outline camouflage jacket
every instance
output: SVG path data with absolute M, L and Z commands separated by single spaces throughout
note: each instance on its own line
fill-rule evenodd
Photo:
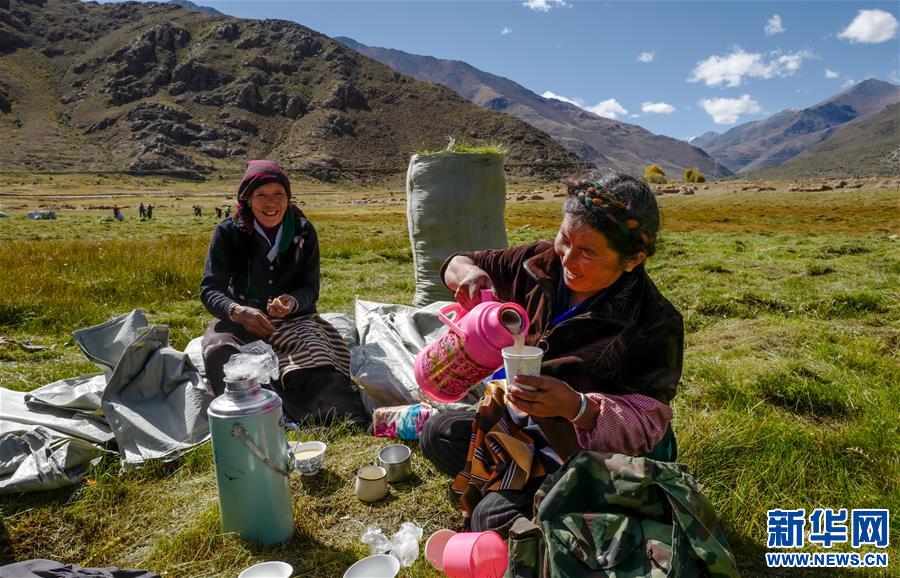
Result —
M 701 492 L 685 465 L 622 455 L 583 451 L 575 455 L 558 471 L 547 477 L 535 496 L 537 514 L 534 520 L 519 517 L 510 531 L 510 564 L 505 578 L 692 578 L 702 576 L 713 578 L 740 577 L 734 557 L 711 504 Z

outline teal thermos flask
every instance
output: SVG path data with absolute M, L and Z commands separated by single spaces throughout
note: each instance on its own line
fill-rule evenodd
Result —
M 289 477 L 292 465 L 289 461 L 287 445 L 282 424 L 282 401 L 276 394 L 260 387 L 254 378 L 240 381 L 226 381 L 225 393 L 213 400 L 208 410 L 223 532 L 237 532 L 243 540 L 263 542 L 266 546 L 275 546 L 288 540 L 293 534 L 292 506 Z

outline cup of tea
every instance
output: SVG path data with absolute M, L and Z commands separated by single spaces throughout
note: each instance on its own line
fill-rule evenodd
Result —
M 384 467 L 371 465 L 360 468 L 357 473 L 355 484 L 355 494 L 361 501 L 368 502 L 373 502 L 383 498 L 388 494 L 387 476 L 387 472 Z
M 408 477 L 412 474 L 411 451 L 409 447 L 402 444 L 391 444 L 381 449 L 378 455 L 378 462 L 387 471 L 387 482 L 393 482 L 400 481 Z
M 515 376 L 520 375 L 536 376 L 541 374 L 541 364 L 544 351 L 540 348 L 532 346 L 523 346 L 519 348 L 515 346 L 506 347 L 501 350 L 507 382 L 509 384 L 514 384 L 521 389 L 528 391 L 535 391 L 535 388 L 518 383 L 514 381 Z
M 324 458 L 327 447 L 325 443 L 318 441 L 312 441 L 303 443 L 293 443 L 291 449 L 294 454 L 296 462 L 296 469 L 300 471 L 303 475 L 309 476 L 318 474 L 324 465 Z

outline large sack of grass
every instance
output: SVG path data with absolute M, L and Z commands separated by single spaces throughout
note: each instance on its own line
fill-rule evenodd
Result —
M 504 248 L 508 246 L 504 220 L 505 198 L 505 179 L 502 154 L 477 154 L 446 151 L 433 154 L 412 155 L 407 174 L 407 212 L 416 282 L 414 306 L 423 306 L 440 300 L 453 300 L 453 295 L 444 285 L 439 275 L 441 266 L 447 257 L 459 251 Z

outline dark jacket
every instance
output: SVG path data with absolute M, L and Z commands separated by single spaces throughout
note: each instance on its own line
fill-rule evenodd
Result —
M 622 275 L 614 284 L 590 300 L 584 311 L 550 328 L 551 316 L 562 269 L 560 260 L 550 241 L 540 241 L 530 245 L 507 249 L 458 253 L 470 258 L 490 276 L 500 300 L 515 302 L 525 307 L 531 325 L 525 342 L 545 350 L 542 373 L 562 380 L 578 391 L 617 394 L 639 393 L 667 403 L 674 397 L 682 371 L 684 336 L 682 315 L 661 295 L 642 266 Z M 445 263 L 441 271 L 442 277 L 454 254 Z
M 319 294 L 320 260 L 317 236 L 313 226 L 298 209 L 292 206 L 284 218 L 293 220 L 290 226 L 284 223 L 285 231 L 294 230 L 289 239 L 282 238 L 282 249 L 271 264 L 266 256 L 270 245 L 257 231 L 245 232 L 237 229 L 231 218 L 227 218 L 218 224 L 213 233 L 200 287 L 201 301 L 210 313 L 220 319 L 226 319 L 227 308 L 234 302 L 266 311 L 267 300 L 287 293 L 297 300 L 298 308 L 290 317 L 316 313 L 316 303 Z

